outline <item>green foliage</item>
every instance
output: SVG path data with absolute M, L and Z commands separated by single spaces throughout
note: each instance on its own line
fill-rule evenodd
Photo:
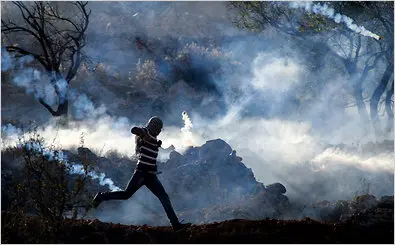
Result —
M 299 30 L 301 32 L 307 32 L 307 31 L 319 33 L 320 32 L 332 30 L 330 29 L 334 27 L 333 26 L 332 21 L 327 21 L 329 20 L 321 15 L 320 15 L 309 13 L 305 13 L 302 17 L 300 21 L 300 25 Z

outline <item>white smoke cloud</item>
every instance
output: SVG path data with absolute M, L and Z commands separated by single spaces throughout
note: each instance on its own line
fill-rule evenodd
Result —
M 75 110 L 74 111 L 74 116 L 77 120 L 88 119 L 98 118 L 106 115 L 106 107 L 103 105 L 99 106 L 101 107 L 96 107 L 86 94 L 82 94 L 75 91 L 70 91 L 69 96 L 69 98 L 73 105 Z
M 7 50 L 2 49 L 2 58 L 1 56 L 2 71 L 12 70 L 16 71 L 13 76 L 11 80 L 16 86 L 20 87 L 25 89 L 26 93 L 34 95 L 37 99 L 41 99 L 51 106 L 57 103 L 55 92 L 55 86 L 57 90 L 59 102 L 62 103 L 66 98 L 68 90 L 68 83 L 63 79 L 54 79 L 54 74 L 40 72 L 39 70 L 27 66 L 35 59 L 31 56 L 27 56 L 16 58 L 11 54 L 6 51 Z
M 50 78 L 48 75 L 43 74 L 39 71 L 31 68 L 25 67 L 18 72 L 18 74 L 13 77 L 12 82 L 17 86 L 25 89 L 26 93 L 34 95 L 38 99 L 43 99 L 47 104 L 52 105 L 56 104 L 55 95 L 55 91 L 53 86 L 49 84 Z M 61 83 L 60 81 L 56 83 Z
M 315 133 L 308 118 L 298 121 L 287 119 L 252 117 L 246 117 L 241 116 L 246 105 L 253 103 L 247 95 L 240 103 L 230 106 L 225 116 L 216 120 L 206 119 L 193 112 L 189 114 L 183 113 L 180 119 L 184 121 L 184 126 L 181 130 L 177 127 L 165 125 L 165 130 L 157 137 L 162 140 L 164 149 L 173 144 L 178 152 L 183 152 L 187 147 L 184 142 L 186 138 L 195 146 L 203 145 L 205 141 L 217 138 L 225 139 L 243 160 L 244 163 L 253 170 L 257 180 L 266 184 L 275 182 L 290 183 L 290 181 L 300 180 L 298 184 L 303 185 L 305 179 L 310 179 L 314 178 L 311 172 L 294 173 L 291 179 L 287 178 L 294 167 L 303 167 L 332 173 L 334 167 L 351 166 L 374 173 L 378 171 L 393 171 L 391 159 L 392 155 L 386 154 L 363 157 L 357 154 L 326 150 L 327 138 L 320 134 Z M 129 157 L 134 154 L 134 138 L 129 129 L 134 126 L 139 126 L 125 118 L 119 118 L 108 116 L 105 112 L 105 108 L 98 109 L 86 95 L 69 93 L 76 98 L 74 104 L 80 121 L 70 121 L 68 127 L 61 127 L 53 122 L 44 127 L 37 132 L 47 140 L 51 141 L 56 134 L 56 143 L 63 149 L 74 148 L 83 132 L 85 146 L 97 153 L 103 149 L 103 152 L 114 150 Z M 253 62 L 252 71 L 254 76 L 251 81 L 255 83 L 256 89 L 264 93 L 270 91 L 283 92 L 288 90 L 300 82 L 300 72 L 302 68 L 292 59 L 285 59 L 261 53 Z M 336 133 L 337 137 L 334 143 L 340 143 L 346 138 L 355 138 L 358 134 L 357 130 L 350 125 L 348 134 L 341 136 L 341 127 Z M 94 176 L 102 183 L 107 183 L 111 188 L 116 189 L 104 176 L 98 174 Z M 281 79 L 283 87 L 275 79 L 278 75 Z M 7 131 L 12 132 L 19 131 L 9 126 Z M 317 110 L 324 109 L 319 106 L 312 109 Z M 81 171 L 77 164 L 75 171 Z M 260 81 L 263 86 L 256 84 Z M 267 78 L 266 82 L 260 78 Z M 328 132 L 328 136 L 335 132 Z M 281 74 L 282 69 L 286 70 Z
M 5 136 L 17 136 L 22 134 L 22 130 L 16 127 L 10 123 L 7 124 L 2 126 L 1 129 L 2 134 L 5 134 Z
M 183 132 L 183 144 L 186 146 L 192 146 L 193 144 L 193 139 L 191 130 L 193 127 L 193 125 L 186 111 L 182 112 L 182 119 L 184 122 L 184 126 L 185 127 L 181 128 L 181 132 Z
M 31 68 L 27 66 L 33 59 L 31 56 L 28 56 L 16 59 L 6 51 L 2 49 L 2 70 L 7 70 L 11 69 L 16 70 L 12 79 L 12 82 L 17 86 L 25 89 L 26 93 L 34 95 L 37 99 L 43 99 L 48 105 L 53 106 L 59 103 L 63 103 L 64 99 L 69 99 L 72 103 L 75 109 L 75 119 L 94 118 L 105 114 L 106 108 L 103 106 L 96 108 L 91 100 L 85 94 L 74 91 L 69 91 L 69 85 L 65 79 L 61 78 L 53 81 L 54 74 L 40 72 L 39 70 Z M 58 94 L 54 92 L 56 87 Z
M 331 79 L 326 82 L 326 88 L 318 101 L 312 105 L 307 114 L 301 114 L 297 116 L 298 120 L 294 118 L 264 118 L 264 116 L 248 117 L 243 117 L 243 111 L 248 104 L 254 103 L 251 95 L 247 94 L 244 99 L 244 103 L 233 104 L 229 106 L 227 113 L 222 118 L 215 120 L 204 118 L 195 113 L 191 113 L 194 124 L 194 140 L 202 144 L 209 139 L 221 138 L 231 145 L 243 159 L 243 163 L 252 169 L 257 180 L 267 184 L 278 182 L 284 183 L 288 190 L 288 195 L 296 198 L 307 193 L 299 191 L 308 189 L 312 198 L 325 198 L 332 199 L 351 198 L 363 187 L 359 179 L 368 179 L 371 183 L 370 193 L 379 196 L 385 194 L 390 196 L 393 192 L 391 179 L 387 179 L 381 184 L 376 181 L 383 176 L 393 174 L 393 154 L 385 152 L 378 154 L 372 152 L 365 155 L 357 151 L 334 150 L 329 144 L 336 144 L 345 143 L 351 145 L 357 143 L 363 144 L 373 139 L 371 134 L 367 134 L 363 129 L 365 125 L 359 125 L 360 119 L 356 110 L 345 110 L 341 108 L 331 110 L 331 121 L 313 127 L 312 122 L 318 114 L 328 110 L 328 102 L 333 96 L 338 95 L 345 78 L 338 75 L 332 75 Z M 272 53 L 258 54 L 251 67 L 253 76 L 250 82 L 259 94 L 273 93 L 280 94 L 303 84 L 305 77 L 300 74 L 304 71 L 302 64 L 293 59 L 277 57 Z M 347 178 L 338 174 L 350 169 L 356 174 Z M 332 188 L 332 192 L 321 191 L 320 187 Z M 316 170 L 328 177 L 327 179 L 320 177 Z
M 394 155 L 389 152 L 363 154 L 357 151 L 348 151 L 334 147 L 330 147 L 319 135 L 313 133 L 309 123 L 275 119 L 247 118 L 236 117 L 233 121 L 223 124 L 211 121 L 207 122 L 192 118 L 195 123 L 194 132 L 204 132 L 206 136 L 200 140 L 220 138 L 225 140 L 231 147 L 237 151 L 237 155 L 243 157 L 243 163 L 252 170 L 257 180 L 267 184 L 278 182 L 283 183 L 287 189 L 287 195 L 293 199 L 298 199 L 307 192 L 312 201 L 320 199 L 336 200 L 341 199 L 351 199 L 356 193 L 365 191 L 360 179 L 366 179 L 370 185 L 370 193 L 377 196 L 393 194 L 393 179 L 385 178 L 382 182 L 376 181 L 388 175 L 393 175 L 394 169 Z M 330 192 L 321 190 L 320 188 L 330 188 Z M 344 172 L 345 176 L 340 174 Z
M 276 92 L 285 92 L 289 90 L 293 84 L 295 84 L 298 80 L 300 75 L 301 69 L 298 64 L 291 59 L 287 59 L 274 57 L 275 54 L 271 53 L 259 53 L 257 57 L 253 60 L 253 69 L 254 79 L 252 80 L 252 84 L 255 89 Z M 277 86 L 272 86 L 274 82 Z
M 308 188 L 318 178 L 311 172 L 306 171 L 311 169 L 318 171 L 326 176 L 332 175 L 336 169 L 341 169 L 345 167 L 353 167 L 370 172 L 372 177 L 377 171 L 385 171 L 393 175 L 393 155 L 384 153 L 364 156 L 356 152 L 348 152 L 335 148 L 326 149 L 326 143 L 352 142 L 359 137 L 364 137 L 360 129 L 355 127 L 353 123 L 359 120 L 351 120 L 332 131 L 322 126 L 326 134 L 317 134 L 312 127 L 310 121 L 313 117 L 302 118 L 298 121 L 287 119 L 255 117 L 246 118 L 241 116 L 246 105 L 253 103 L 247 94 L 242 103 L 230 105 L 226 115 L 217 120 L 207 119 L 191 110 L 179 120 L 184 120 L 184 126 L 182 130 L 178 127 L 165 125 L 165 130 L 157 137 L 163 141 L 163 147 L 174 145 L 177 151 L 182 152 L 188 147 L 184 144 L 185 137 L 196 146 L 203 145 L 205 141 L 217 138 L 221 138 L 231 145 L 243 159 L 243 163 L 252 169 L 258 181 L 268 184 L 275 182 L 284 183 L 288 190 L 287 195 L 298 196 L 299 192 L 286 184 L 291 183 L 297 183 L 300 188 Z M 70 122 L 67 128 L 57 126 L 54 122 L 38 130 L 41 135 L 50 142 L 56 134 L 56 142 L 64 149 L 72 148 L 78 143 L 82 132 L 84 134 L 84 145 L 95 152 L 114 150 L 129 157 L 134 154 L 134 137 L 130 133 L 130 128 L 139 125 L 124 118 L 111 117 L 106 114 L 105 107 L 96 107 L 87 95 L 75 92 L 70 94 L 78 122 Z M 300 83 L 300 77 L 303 70 L 301 62 L 297 59 L 286 59 L 272 52 L 260 53 L 254 60 L 251 70 L 253 77 L 251 81 L 242 80 L 240 86 L 251 83 L 252 87 L 262 93 L 280 93 L 292 90 L 293 86 Z M 307 11 L 321 14 L 332 19 L 337 23 L 344 23 L 352 30 L 356 31 L 361 28 L 360 34 L 366 34 L 363 28 L 353 24 L 352 19 L 338 13 L 325 5 L 309 3 L 300 3 L 296 8 L 303 8 Z M 97 172 L 93 177 L 115 189 L 109 179 Z M 348 181 L 342 176 L 333 176 L 333 182 L 343 183 Z M 322 106 L 313 108 L 314 111 L 325 110 L 326 100 L 322 100 Z M 77 173 L 82 171 L 82 166 L 75 164 L 73 170 Z M 387 191 L 393 187 L 388 186 L 388 182 L 380 183 Z M 307 168 L 307 170 L 293 173 L 294 168 Z M 333 196 L 336 196 L 337 189 L 333 189 Z M 10 127 L 6 131 L 16 131 Z M 330 184 L 322 182 L 323 185 L 330 186 Z M 356 190 L 350 189 L 347 194 Z M 333 111 L 334 117 L 338 111 Z M 358 188 L 358 182 L 353 187 Z M 245 48 L 243 43 L 241 50 Z M 328 84 L 334 81 L 328 80 Z M 350 178 L 349 182 L 355 181 Z M 136 216 L 140 213 L 135 211 Z
M 192 139 L 196 146 L 203 144 L 208 140 L 219 138 L 224 139 L 243 159 L 243 163 L 252 169 L 257 180 L 267 184 L 275 182 L 283 182 L 289 189 L 289 195 L 298 195 L 287 184 L 295 182 L 302 186 L 305 178 L 310 180 L 316 178 L 313 171 L 327 172 L 328 176 L 342 168 L 353 167 L 371 173 L 371 178 L 374 178 L 376 172 L 383 172 L 393 173 L 393 155 L 389 153 L 374 154 L 363 156 L 355 152 L 347 152 L 338 148 L 327 148 L 326 144 L 319 137 L 311 132 L 311 126 L 305 122 L 296 122 L 278 119 L 242 118 L 238 112 L 230 112 L 232 120 L 225 119 L 214 121 L 207 121 L 194 114 L 189 119 L 194 121 Z M 130 122 L 124 118 L 116 120 L 110 117 L 100 119 L 94 126 L 87 121 L 71 123 L 69 130 L 50 126 L 38 131 L 40 135 L 49 140 L 53 140 L 54 135 L 57 135 L 56 143 L 64 149 L 75 146 L 81 134 L 84 133 L 84 145 L 98 153 L 104 146 L 104 150 L 114 150 L 129 156 L 134 155 L 134 142 L 133 137 L 130 133 Z M 166 127 L 165 131 L 159 137 L 163 142 L 164 147 L 174 145 L 177 151 L 181 152 L 186 149 L 182 141 L 184 132 L 176 127 Z M 92 173 L 91 177 L 99 180 L 101 185 L 108 185 L 111 190 L 119 190 L 112 181 L 100 173 Z M 4 137 L 12 132 L 21 132 L 12 125 L 3 126 L 3 131 L 7 126 L 8 130 Z M 82 165 L 74 164 L 73 173 L 83 173 Z M 292 177 L 289 175 L 294 167 L 298 168 L 303 167 L 306 171 L 293 173 Z M 381 195 L 383 190 L 373 185 L 372 190 L 378 189 Z M 355 190 L 343 191 L 348 194 Z M 336 190 L 333 191 L 332 195 L 336 195 Z M 338 178 L 339 182 L 344 181 Z
M 346 152 L 338 148 L 332 148 L 327 149 L 323 152 L 315 156 L 311 161 L 312 163 L 317 169 L 329 171 L 334 168 L 338 168 L 340 166 L 354 166 L 361 170 L 365 170 L 373 172 L 384 171 L 389 173 L 394 172 L 394 156 L 390 154 L 381 153 L 373 156 L 363 156 L 352 153 Z
M 335 14 L 335 10 L 331 8 L 326 4 L 314 4 L 310 2 L 292 2 L 290 5 L 291 8 L 299 8 L 303 9 L 308 12 L 313 12 L 313 13 L 322 15 L 329 18 L 333 20 L 337 23 L 344 23 L 347 27 L 348 28 L 356 33 L 360 34 L 364 36 L 375 38 L 376 40 L 380 40 L 380 36 L 369 31 L 363 26 L 359 26 L 353 23 L 354 21 L 353 19 L 345 15 L 338 13 Z

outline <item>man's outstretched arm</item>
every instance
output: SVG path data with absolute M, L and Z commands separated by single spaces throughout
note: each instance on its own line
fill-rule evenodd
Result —
M 144 138 L 146 135 L 146 133 L 144 129 L 139 127 L 134 127 L 131 129 L 131 133 L 141 137 Z

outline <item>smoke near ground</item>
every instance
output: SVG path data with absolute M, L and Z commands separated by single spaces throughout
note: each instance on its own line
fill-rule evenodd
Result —
M 162 147 L 166 148 L 172 145 L 182 154 L 191 146 L 199 146 L 210 140 L 220 138 L 227 142 L 243 159 L 243 163 L 252 170 L 256 179 L 264 184 L 279 182 L 285 184 L 290 201 L 305 201 L 351 199 L 357 194 L 369 193 L 378 196 L 393 195 L 394 152 L 384 145 L 375 150 L 368 145 L 386 140 L 393 140 L 393 131 L 379 139 L 373 135 L 370 122 L 361 122 L 355 107 L 347 108 L 336 100 L 350 95 L 345 85 L 349 78 L 341 72 L 334 73 L 328 69 L 333 65 L 325 56 L 321 60 L 324 64 L 319 70 L 311 71 L 303 50 L 292 49 L 292 41 L 282 35 L 270 36 L 272 30 L 268 29 L 266 35 L 255 38 L 218 42 L 217 46 L 224 54 L 231 50 L 230 61 L 219 60 L 221 75 L 215 74 L 210 77 L 219 95 L 211 95 L 198 102 L 192 100 L 191 94 L 204 94 L 181 79 L 174 96 L 163 97 L 164 103 L 172 105 L 172 109 L 164 119 L 164 130 L 158 138 L 163 142 Z M 95 47 L 87 46 L 87 51 L 92 58 L 98 56 L 123 72 L 135 69 L 139 57 L 144 55 L 129 47 L 134 37 L 104 43 L 105 38 L 98 35 L 103 33 L 116 33 L 121 30 L 138 31 L 150 41 L 160 35 L 165 46 L 177 43 L 170 38 L 196 38 L 198 45 L 205 46 L 199 38 L 220 32 L 231 37 L 243 34 L 228 23 L 215 10 L 226 15 L 226 8 L 220 3 L 215 3 L 213 9 L 207 8 L 198 3 L 174 3 L 174 7 L 166 3 L 136 3 L 121 2 L 112 4 L 106 2 L 104 8 L 94 3 L 92 16 L 98 20 L 89 31 L 96 34 Z M 37 125 L 37 132 L 49 142 L 53 142 L 63 149 L 77 149 L 83 136 L 84 145 L 98 155 L 108 156 L 113 151 L 128 157 L 133 157 L 135 145 L 130 129 L 134 126 L 143 126 L 149 118 L 129 111 L 124 113 L 119 109 L 123 103 L 127 107 L 139 106 L 136 95 L 130 100 L 116 96 L 119 91 L 111 90 L 109 86 L 130 86 L 129 81 L 110 78 L 108 83 L 96 76 L 88 77 L 86 81 L 81 75 L 71 86 L 69 94 L 72 119 L 65 125 L 54 119 Z M 101 220 L 113 221 L 114 213 L 124 217 L 122 222 L 135 222 L 146 206 L 158 213 L 162 212 L 160 204 L 144 187 L 118 211 L 102 213 Z M 26 62 L 17 64 L 23 70 L 12 78 L 13 85 L 26 89 L 26 93 L 45 98 L 48 103 L 55 104 L 53 87 L 38 83 L 50 79 L 32 68 L 26 69 Z M 8 122 L 2 125 L 2 146 L 16 145 L 18 137 L 29 127 L 28 122 L 20 122 L 25 128 Z M 375 34 L 347 22 L 347 17 L 337 17 L 334 13 L 326 14 L 327 8 L 314 6 L 305 10 L 319 11 L 332 18 L 338 23 L 343 22 L 352 26 L 353 31 L 376 38 Z M 2 71 L 17 66 L 4 51 L 2 57 Z M 384 68 L 380 67 L 369 74 L 372 83 L 380 76 Z M 325 80 L 321 88 L 306 92 L 318 78 Z M 210 18 L 221 22 L 213 26 L 197 20 Z M 166 29 L 160 28 L 161 32 L 154 31 L 163 18 L 167 20 Z M 117 51 L 101 54 L 99 50 L 112 50 L 126 50 L 122 56 L 115 55 Z M 178 13 L 183 21 L 175 20 L 165 11 Z M 200 68 L 207 63 L 196 58 L 196 66 Z M 156 115 L 158 111 L 148 107 L 147 114 Z M 204 10 L 204 17 L 200 17 L 195 5 Z M 169 154 L 162 154 L 159 159 L 166 162 Z M 216 98 L 225 104 L 224 109 L 216 103 Z M 102 73 L 109 76 L 113 71 L 109 68 Z M 133 200 L 143 201 L 143 205 L 133 204 Z M 219 111 L 215 117 L 207 116 L 214 111 Z M 111 13 L 104 10 L 109 6 L 113 8 Z M 381 115 L 382 122 L 387 119 L 387 115 Z M 136 25 L 126 24 L 132 19 Z M 119 183 L 119 187 L 125 187 L 127 183 Z M 105 204 L 109 210 L 112 204 Z M 5 108 L 9 103 L 2 103 Z M 117 15 L 126 16 L 119 19 Z M 302 104 L 310 100 L 314 102 Z

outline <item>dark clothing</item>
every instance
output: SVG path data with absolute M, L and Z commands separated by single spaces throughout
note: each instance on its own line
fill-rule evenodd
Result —
M 151 174 L 143 171 L 136 170 L 130 180 L 125 190 L 121 191 L 107 192 L 103 193 L 102 200 L 111 200 L 118 199 L 125 200 L 130 198 L 141 186 L 146 185 L 149 190 L 159 199 L 172 225 L 176 225 L 180 223 L 179 222 L 177 217 L 173 209 L 172 205 L 168 196 L 165 190 L 159 180 L 155 174 Z
M 136 135 L 136 153 L 138 156 L 137 169 L 143 171 L 154 173 L 157 171 L 156 159 L 158 155 L 158 152 L 161 142 L 156 139 L 156 137 L 151 135 L 149 131 L 145 128 L 133 127 L 131 132 Z
M 165 190 L 156 175 L 157 170 L 156 159 L 158 155 L 158 151 L 162 141 L 156 139 L 156 136 L 153 136 L 147 128 L 132 127 L 131 132 L 136 135 L 136 154 L 138 154 L 138 160 L 136 169 L 125 190 L 102 193 L 100 198 L 102 201 L 113 200 L 125 200 L 130 198 L 141 186 L 146 185 L 149 190 L 159 199 L 170 221 L 173 226 L 179 226 L 180 224 L 171 204 L 170 200 Z
M 125 200 L 131 198 L 133 195 L 141 186 L 146 185 L 149 190 L 159 199 L 174 229 L 179 230 L 188 226 L 188 224 L 181 224 L 178 219 L 174 211 L 168 195 L 156 175 L 157 171 L 156 159 L 158 155 L 159 147 L 161 146 L 162 142 L 155 137 L 160 133 L 164 123 L 157 117 L 152 117 L 147 125 L 147 128 L 134 127 L 131 129 L 131 133 L 136 135 L 136 155 L 138 155 L 138 160 L 136 169 L 125 190 L 101 193 L 100 192 L 94 197 L 93 204 L 96 208 L 102 201 L 113 200 Z

